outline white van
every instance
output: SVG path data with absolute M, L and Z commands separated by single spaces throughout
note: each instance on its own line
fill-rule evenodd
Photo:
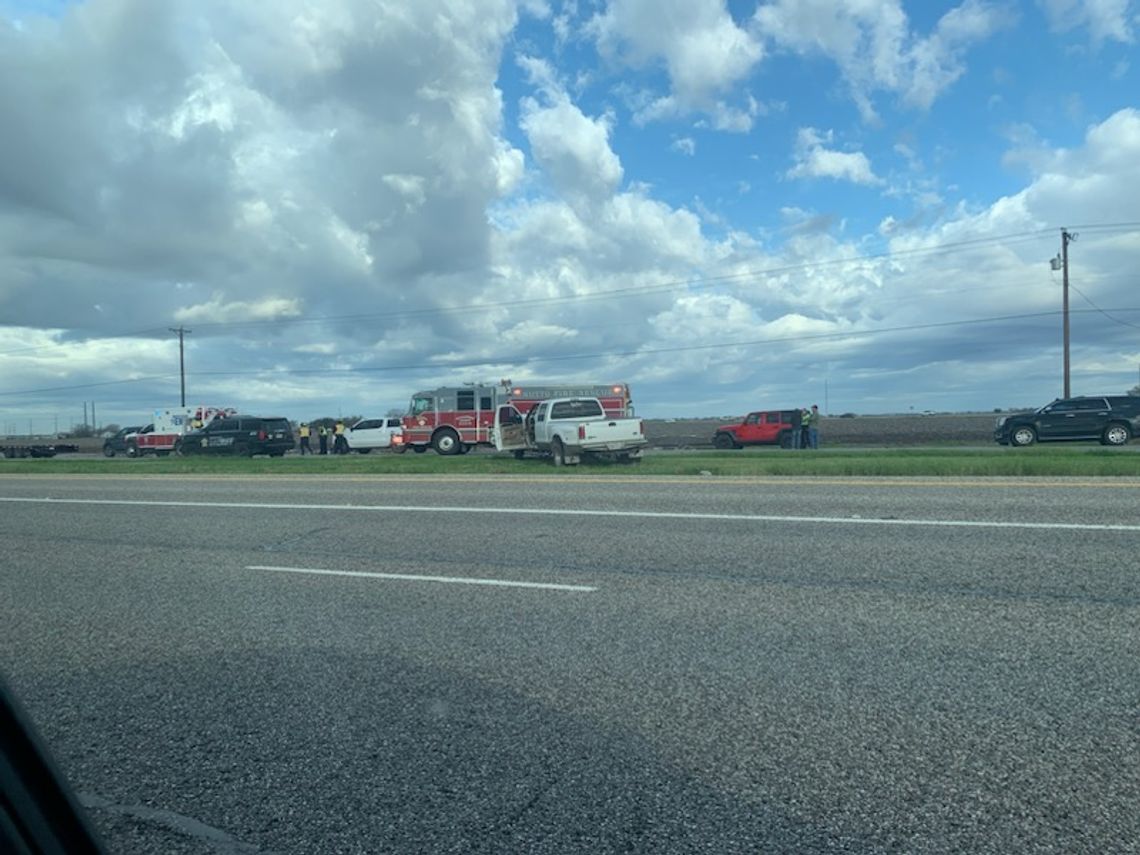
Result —
M 349 428 L 345 433 L 349 449 L 363 454 L 375 449 L 390 448 L 393 435 L 402 434 L 402 420 L 398 417 L 362 419 Z

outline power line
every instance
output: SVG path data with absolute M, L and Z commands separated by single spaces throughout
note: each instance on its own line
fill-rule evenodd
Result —
M 306 318 L 278 318 L 261 320 L 201 322 L 195 325 L 200 329 L 238 329 L 256 327 L 330 323 L 359 320 L 380 320 L 483 311 L 498 309 L 606 300 L 634 296 L 641 296 L 684 289 L 703 289 L 738 281 L 763 278 L 810 270 L 943 253 L 970 247 L 1018 242 L 1040 238 L 1051 233 L 1050 228 L 1031 231 L 966 239 L 924 247 L 850 256 L 841 258 L 752 269 L 735 273 L 668 281 L 650 285 L 632 286 L 585 294 L 574 294 L 555 297 L 476 303 L 454 306 L 371 313 L 357 313 Z M 0 352 L 0 357 L 59 347 L 58 343 Z M 122 338 L 162 331 L 156 327 L 129 333 L 117 333 L 101 338 Z
M 901 332 L 909 332 L 1055 317 L 1062 312 L 1054 310 L 1041 312 L 1017 314 L 963 320 L 904 325 L 876 329 L 807 334 L 741 341 L 616 351 L 541 356 L 527 355 L 505 355 L 474 360 L 425 361 L 396 365 L 339 369 L 288 369 L 269 371 L 196 371 L 195 376 L 230 377 L 263 375 L 269 373 L 276 375 L 303 376 L 309 375 L 322 376 L 408 371 L 429 368 L 469 368 L 507 363 L 518 365 L 588 359 L 628 357 L 776 344 L 869 337 Z M 0 396 L 31 394 L 166 379 L 172 374 L 98 383 L 8 392 L 0 392 Z M 1140 312 L 1140 307 L 1112 308 L 1116 312 Z M 1092 313 L 1092 310 L 1076 309 L 1073 313 Z

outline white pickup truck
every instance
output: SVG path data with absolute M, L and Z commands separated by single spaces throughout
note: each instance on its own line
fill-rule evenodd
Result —
M 550 454 L 556 466 L 578 464 L 583 457 L 608 457 L 624 463 L 640 459 L 641 450 L 646 444 L 642 420 L 631 417 L 610 417 L 597 398 L 556 398 L 539 402 L 523 416 L 511 405 L 502 405 L 496 411 L 493 436 L 496 450 L 513 452 L 520 459 L 527 451 Z

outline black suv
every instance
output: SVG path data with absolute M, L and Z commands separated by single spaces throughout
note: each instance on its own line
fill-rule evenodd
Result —
M 999 444 L 1017 447 L 1029 446 L 1038 441 L 1097 440 L 1106 445 L 1123 446 L 1140 432 L 1140 396 L 1086 396 L 1057 400 L 1033 412 L 1016 414 L 999 418 L 995 424 L 994 438 Z
M 129 434 L 137 433 L 142 430 L 142 426 L 129 426 L 122 428 L 113 435 L 105 440 L 103 444 L 103 454 L 107 457 L 113 457 L 118 453 L 127 453 L 127 444 L 126 439 Z
M 178 440 L 174 451 L 179 454 L 229 454 L 247 456 L 262 454 L 279 457 L 296 446 L 292 428 L 287 418 L 274 417 L 233 416 L 216 419 L 199 429 L 189 432 Z

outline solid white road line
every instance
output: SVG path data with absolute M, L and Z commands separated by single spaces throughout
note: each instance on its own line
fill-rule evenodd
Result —
M 825 524 L 1015 529 L 1140 532 L 1140 524 L 1114 524 L 969 520 L 904 519 L 854 516 L 848 517 L 634 511 L 493 507 L 364 505 L 236 502 L 200 502 L 180 500 L 138 500 L 11 497 L 0 497 L 0 502 L 42 504 L 58 504 L 226 509 L 283 510 L 357 512 L 479 514 L 629 518 Z
M 289 573 L 340 576 L 394 580 L 438 582 L 442 583 L 537 589 L 576 592 L 595 592 L 597 588 L 588 586 L 463 577 L 456 577 L 333 570 L 325 569 L 254 565 L 248 565 L 246 569 Z

